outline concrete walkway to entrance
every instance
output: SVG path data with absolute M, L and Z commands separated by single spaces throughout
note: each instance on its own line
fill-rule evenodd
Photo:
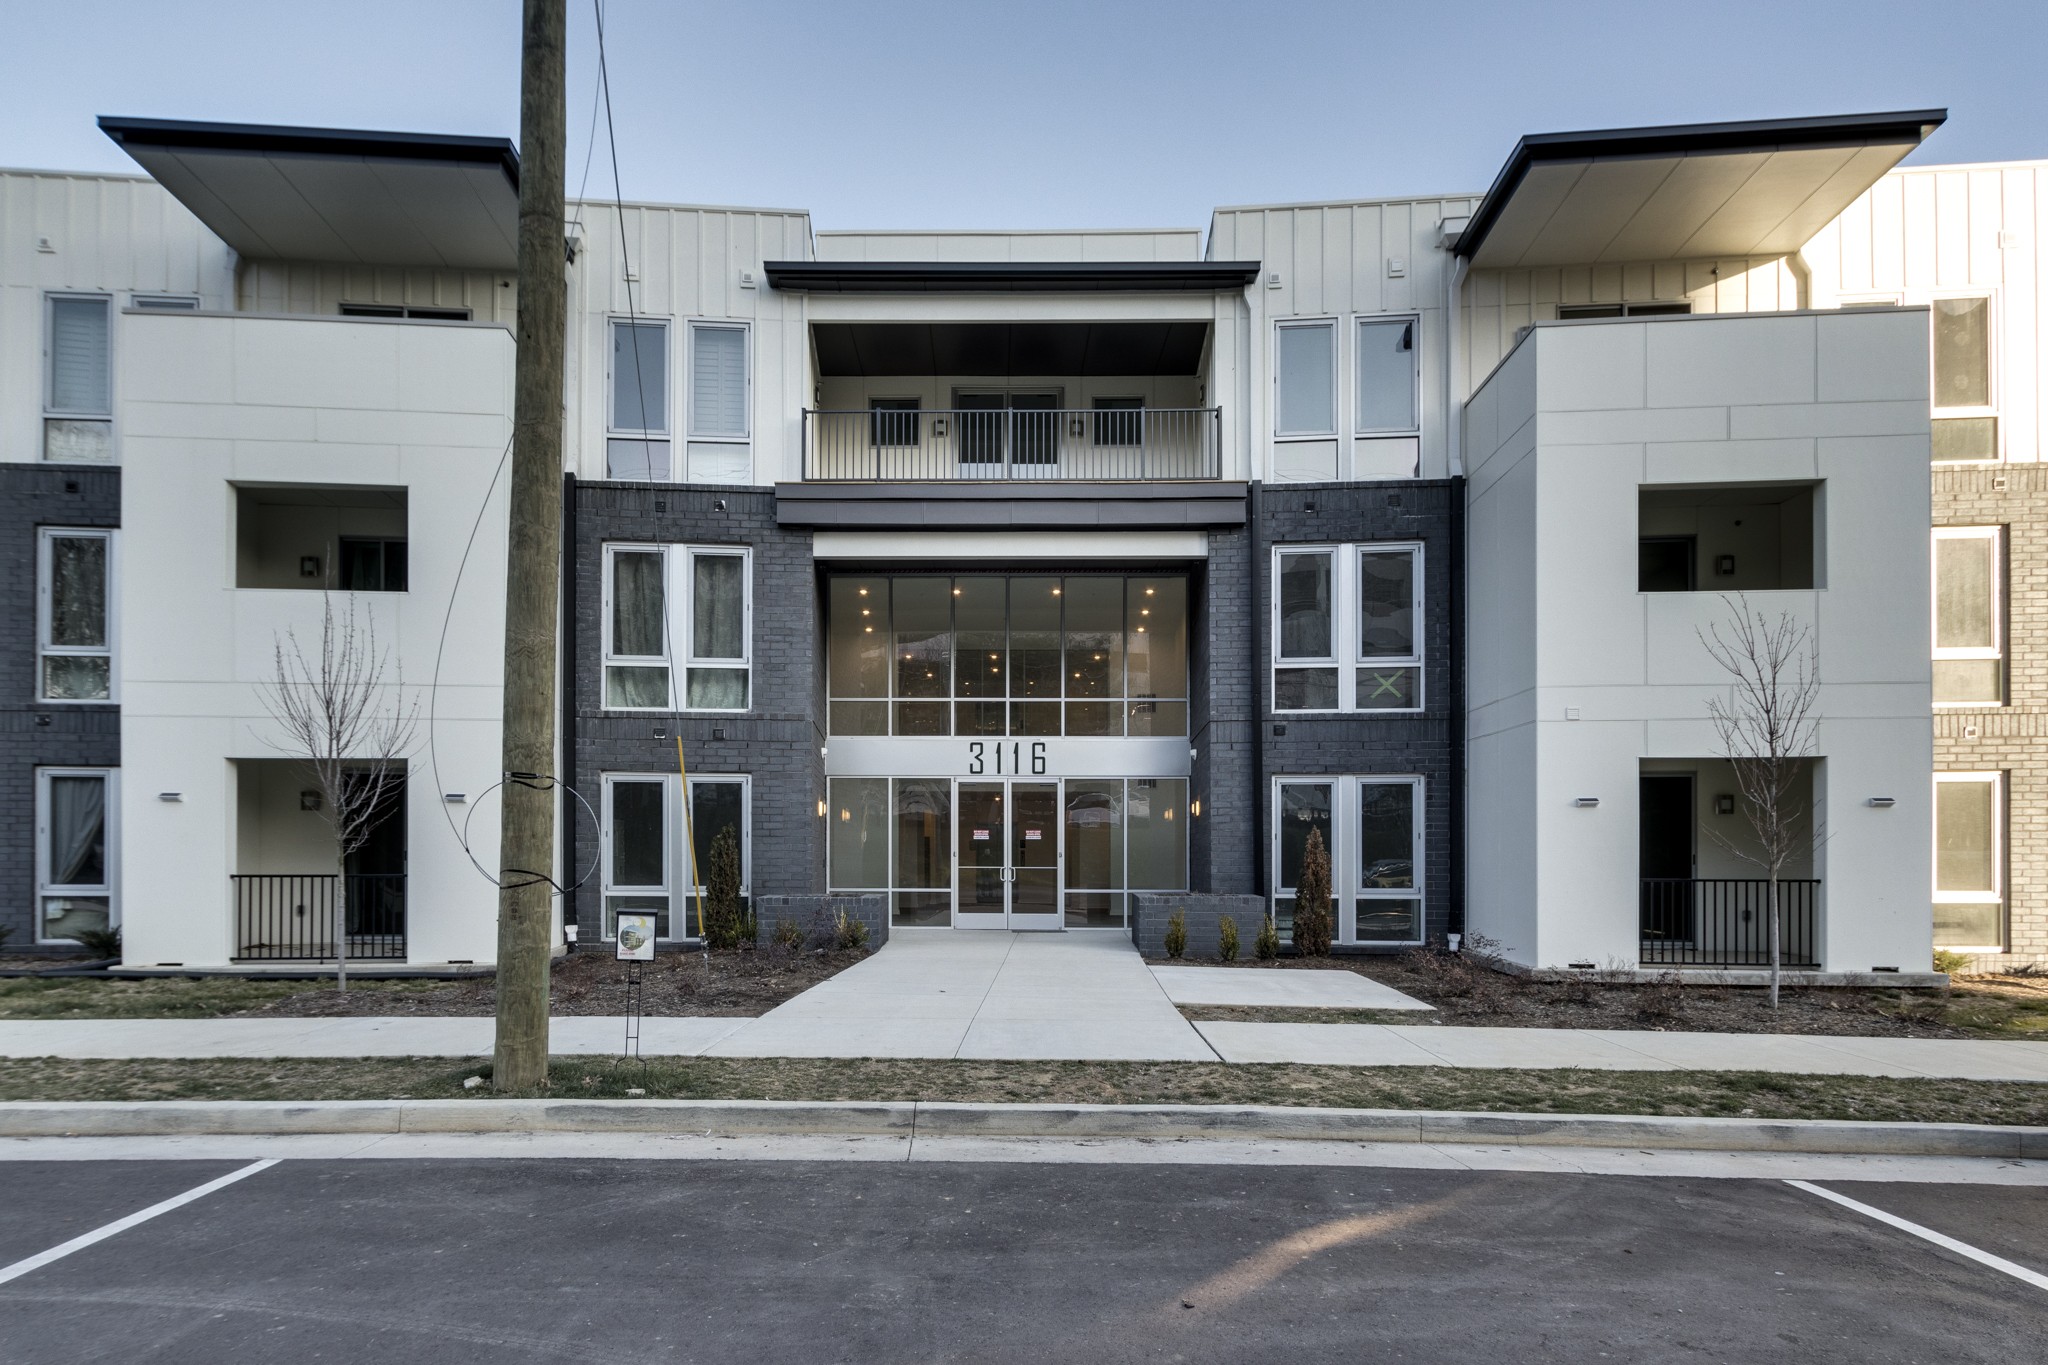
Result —
M 1217 1054 L 1178 1010 L 1126 938 L 1108 933 L 1049 934 L 939 929 L 895 929 L 886 948 L 712 1043 L 704 1055 L 732 1057 L 792 1056 L 997 1059 L 1216 1061 Z

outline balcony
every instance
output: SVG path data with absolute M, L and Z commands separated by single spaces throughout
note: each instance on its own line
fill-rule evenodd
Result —
M 934 409 L 878 404 L 867 409 L 803 410 L 803 472 L 805 481 L 903 483 L 962 482 L 1080 482 L 1213 481 L 1222 477 L 1220 408 L 1165 408 L 1099 404 L 1088 409 L 1005 407 Z
M 1769 908 L 1770 882 L 1759 878 L 1646 878 L 1641 879 L 1641 926 L 1640 961 L 1644 968 L 1662 966 L 1718 968 L 1768 967 L 1772 961 Z M 1779 900 L 1779 964 L 1786 969 L 1817 969 L 1819 965 L 1816 912 L 1820 883 L 1814 879 L 1780 879 L 1777 889 Z

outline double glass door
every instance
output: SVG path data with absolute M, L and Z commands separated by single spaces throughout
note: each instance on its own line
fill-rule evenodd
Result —
M 955 927 L 1059 930 L 1063 925 L 1060 898 L 1060 810 L 1057 782 L 961 782 L 956 791 L 956 897 L 954 915 Z

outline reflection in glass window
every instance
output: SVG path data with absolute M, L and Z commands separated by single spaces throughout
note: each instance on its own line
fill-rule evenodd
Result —
M 112 699 L 112 646 L 109 625 L 111 531 L 45 529 L 40 533 L 38 611 L 41 698 L 54 701 L 106 701 Z
M 113 855 L 108 832 L 113 817 L 112 770 L 45 770 L 37 774 L 37 941 L 72 941 L 80 933 L 113 927 Z
M 2003 951 L 2003 900 L 2005 824 L 2003 773 L 1994 772 L 1940 773 L 1935 776 L 1934 865 L 1934 946 L 1956 950 Z
M 1409 711 L 1423 708 L 1422 545 L 1405 543 L 1349 547 L 1277 548 L 1274 554 L 1273 708 L 1277 711 Z
M 1937 705 L 1999 705 L 2004 699 L 2002 568 L 2002 529 L 1997 527 L 1941 527 L 1933 531 L 1934 610 L 1933 615 L 1933 701 Z
M 605 707 L 613 709 L 665 710 L 675 708 L 679 682 L 683 709 L 737 711 L 750 707 L 751 584 L 749 550 L 676 546 L 613 545 L 604 547 L 606 602 L 603 617 Z
M 1413 318 L 1362 318 L 1358 330 L 1358 390 L 1357 429 L 1361 434 L 1400 433 L 1417 431 L 1418 363 L 1419 351 L 1416 344 L 1417 320 Z

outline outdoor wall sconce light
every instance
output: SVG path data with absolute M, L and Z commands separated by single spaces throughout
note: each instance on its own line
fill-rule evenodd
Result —
M 825 817 L 827 813 L 827 806 L 825 800 L 821 799 L 816 802 L 817 815 L 821 818 Z
M 665 729 L 658 728 L 653 731 L 652 738 L 656 741 L 665 741 L 668 737 Z
M 947 424 L 946 419 L 939 417 L 934 417 L 931 424 L 932 433 L 935 437 L 944 438 L 947 433 Z
M 1199 818 L 1201 814 L 1201 800 L 1198 798 L 1190 802 L 1189 810 L 1190 816 L 1194 818 Z
M 466 794 L 461 792 L 449 792 L 444 794 L 444 801 L 451 804 L 466 802 Z
M 1069 435 L 1078 439 L 1084 434 L 1083 418 L 1076 416 L 1071 419 L 1069 426 Z
M 305 811 L 320 811 L 322 804 L 321 796 L 318 791 L 310 790 L 305 790 L 300 793 L 300 810 Z
M 1735 799 L 1733 794 L 1716 794 L 1714 801 L 1714 807 L 1716 815 L 1732 815 L 1735 810 Z
M 322 568 L 321 558 L 317 556 L 301 556 L 299 563 L 299 570 L 302 578 L 316 578 L 321 576 Z
M 1881 809 L 1888 809 L 1894 807 L 1896 803 L 1895 798 L 1887 796 L 1876 796 L 1868 799 L 1867 804 L 1871 807 Z
M 1600 797 L 1582 797 L 1574 799 L 1574 806 L 1581 808 L 1596 808 L 1600 803 Z
M 1733 576 L 1736 571 L 1736 560 L 1734 555 L 1721 555 L 1716 558 L 1715 569 L 1717 576 Z
M 174 791 L 159 792 L 158 799 L 163 802 L 182 802 L 182 793 Z

